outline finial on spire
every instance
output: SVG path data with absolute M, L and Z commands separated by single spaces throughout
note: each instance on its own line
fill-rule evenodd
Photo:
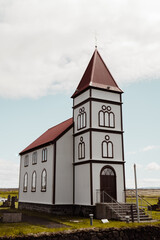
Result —
M 97 49 L 97 33 L 95 31 L 95 49 Z

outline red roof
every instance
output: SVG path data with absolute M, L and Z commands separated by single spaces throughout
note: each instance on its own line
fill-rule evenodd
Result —
M 32 150 L 40 147 L 46 144 L 51 143 L 52 143 L 60 137 L 68 130 L 72 127 L 73 123 L 73 118 L 71 118 L 67 120 L 49 129 L 38 138 L 32 143 L 22 151 L 21 150 L 20 154 L 23 154 Z
M 71 96 L 74 97 L 81 92 L 90 86 L 92 86 L 109 90 L 120 92 L 122 92 L 122 91 L 118 86 L 108 69 L 100 55 L 96 48 L 91 59 L 83 76 L 75 92 L 75 93 Z

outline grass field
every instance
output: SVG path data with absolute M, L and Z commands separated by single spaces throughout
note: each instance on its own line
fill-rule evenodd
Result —
M 128 226 L 129 227 L 133 227 L 141 225 L 153 225 L 160 224 L 160 212 L 152 212 L 152 218 L 158 220 L 157 222 L 139 223 L 128 223 L 116 221 L 109 221 L 109 223 L 104 224 L 99 220 L 94 219 L 93 222 L 93 226 L 90 226 L 90 222 L 89 218 L 71 217 L 64 216 L 62 217 L 54 217 L 50 215 L 46 214 L 43 214 L 43 218 L 48 220 L 52 222 L 57 222 L 65 225 L 68 227 L 58 228 L 48 228 L 44 226 L 28 224 L 23 222 L 19 223 L 11 223 L 13 224 L 5 223 L 0 223 L 0 236 L 12 236 L 29 234 L 33 233 L 50 232 L 54 232 L 68 230 L 88 228 L 106 228 L 115 227 L 119 228 Z M 146 196 L 144 195 L 143 195 L 146 200 L 152 204 L 156 204 L 158 200 L 159 195 L 160 191 L 156 196 L 154 192 L 153 195 L 147 190 Z M 6 199 L 9 193 L 12 196 L 18 196 L 18 191 L 10 191 L 6 192 L 0 191 L 0 197 L 5 197 Z M 42 217 L 42 213 L 33 212 L 29 212 L 23 211 L 23 213 L 33 216 Z M 127 198 L 127 202 L 131 202 L 131 197 L 128 192 Z M 0 214 L 4 209 L 0 208 Z M 133 202 L 136 199 L 132 199 Z

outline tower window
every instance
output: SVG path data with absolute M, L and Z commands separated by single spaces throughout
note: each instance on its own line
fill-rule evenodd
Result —
M 41 191 L 44 192 L 46 191 L 47 187 L 47 173 L 46 169 L 43 169 L 41 176 Z
M 100 110 L 98 114 L 98 118 L 99 126 L 102 127 L 115 128 L 115 116 L 113 112 L 111 111 L 111 107 L 109 106 L 105 107 L 107 106 L 103 105 L 101 110 Z
M 34 152 L 32 155 L 32 162 L 33 166 L 35 164 L 37 164 L 37 152 Z
M 34 192 L 36 191 L 36 172 L 35 170 L 32 174 L 32 180 L 31 191 Z
M 27 192 L 28 184 L 28 176 L 27 171 L 24 176 L 23 190 L 23 192 Z
M 77 130 L 78 130 L 82 129 L 86 127 L 87 115 L 85 111 L 85 108 L 83 107 L 79 109 L 79 113 L 77 117 Z
M 44 148 L 42 151 L 42 162 L 46 162 L 47 160 L 47 148 Z
M 102 143 L 102 158 L 113 158 L 113 144 L 110 140 L 110 138 L 107 134 L 105 137 L 105 139 Z
M 83 137 L 80 138 L 80 143 L 78 145 L 78 159 L 84 159 L 85 157 L 85 143 L 83 141 Z
M 24 167 L 27 167 L 29 164 L 29 156 L 27 154 L 24 159 Z

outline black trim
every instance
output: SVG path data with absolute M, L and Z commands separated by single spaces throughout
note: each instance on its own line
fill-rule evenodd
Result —
M 74 94 L 70 97 L 73 98 L 73 99 L 80 95 L 81 94 L 89 89 L 96 89 L 102 91 L 109 92 L 113 92 L 117 94 L 122 94 L 123 92 L 124 91 L 119 91 L 111 90 L 111 89 L 109 90 L 106 88 L 107 89 L 103 88 L 105 89 L 98 87 L 93 86 L 89 86 L 83 90 L 81 90 L 81 91 L 76 93 L 76 95 Z M 73 96 L 74 95 L 76 96 Z
M 103 103 L 117 105 L 121 105 L 124 103 L 120 102 L 122 101 L 118 102 L 110 100 L 101 99 L 90 97 L 80 103 L 72 107 L 74 109 L 78 108 L 86 103 L 90 101 Z
M 114 165 L 118 164 L 122 165 L 126 162 L 122 161 L 114 161 L 100 160 L 95 160 L 91 159 L 93 160 L 87 160 L 73 163 L 74 166 L 85 164 L 87 164 L 91 162 L 91 163 L 95 163 L 98 164 L 96 163 L 100 164 L 98 163 L 103 164 L 114 164 Z
M 90 191 L 91 201 L 91 205 L 93 205 L 93 176 L 92 167 L 92 163 L 90 160 Z
M 53 147 L 54 149 L 54 158 L 53 156 L 54 162 L 53 177 L 53 204 L 55 204 L 55 200 L 56 190 L 56 142 L 55 142 Z
M 74 137 L 78 136 L 85 133 L 93 131 L 94 132 L 102 132 L 107 133 L 122 134 L 123 132 L 124 131 L 120 131 L 109 129 L 102 129 L 92 128 L 88 128 L 86 129 L 81 131 L 74 134 Z

